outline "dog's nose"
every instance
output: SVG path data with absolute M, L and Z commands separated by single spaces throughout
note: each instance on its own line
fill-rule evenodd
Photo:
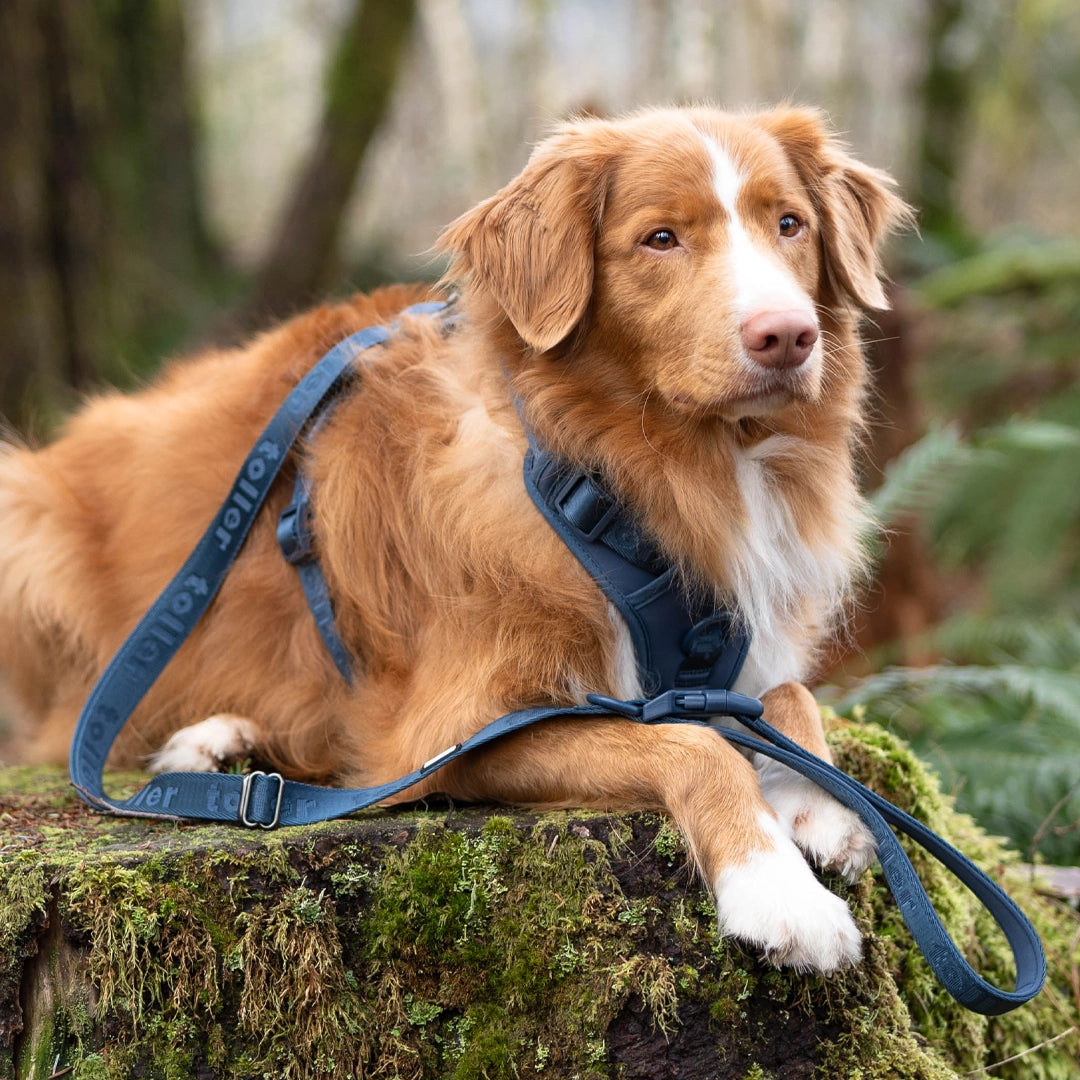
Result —
M 818 328 L 811 314 L 803 310 L 764 311 L 750 317 L 741 326 L 741 335 L 744 347 L 751 358 L 762 367 L 782 369 L 797 367 L 806 361 L 819 337 Z

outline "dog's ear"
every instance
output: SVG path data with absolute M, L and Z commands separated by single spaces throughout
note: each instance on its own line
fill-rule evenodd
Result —
M 883 241 L 892 231 L 915 224 L 913 211 L 894 192 L 895 182 L 884 172 L 856 161 L 828 131 L 821 114 L 812 109 L 790 108 L 760 115 L 759 119 L 784 147 L 820 215 L 824 270 L 835 293 L 840 297 L 846 296 L 862 307 L 884 309 L 889 306 L 880 277 L 882 271 L 879 253 Z
M 454 256 L 447 276 L 466 276 L 494 297 L 525 342 L 537 351 L 549 350 L 570 334 L 584 315 L 593 287 L 595 233 L 602 213 L 604 163 L 579 128 L 569 126 L 537 147 L 522 173 L 502 190 L 450 224 L 439 237 L 436 248 Z

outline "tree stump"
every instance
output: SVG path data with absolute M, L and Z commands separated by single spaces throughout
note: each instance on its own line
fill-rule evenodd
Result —
M 877 728 L 833 722 L 830 737 L 841 766 L 929 824 L 1003 879 L 1040 928 L 1051 962 L 1051 985 L 1034 1003 L 992 1021 L 962 1010 L 942 991 L 911 942 L 881 880 L 869 871 L 855 887 L 828 881 L 852 906 L 866 938 L 862 964 L 830 979 L 777 971 L 734 942 L 718 938 L 708 894 L 688 873 L 680 839 L 666 818 L 577 812 L 535 813 L 448 805 L 368 812 L 351 819 L 272 832 L 103 817 L 80 804 L 59 770 L 0 769 L 0 1078 L 252 1077 L 559 1077 L 692 1080 L 826 1078 L 952 1080 L 1044 1043 L 1075 1023 L 1076 915 L 1067 906 L 1038 895 L 1005 849 L 956 812 L 906 746 Z M 1011 962 L 1002 939 L 963 889 L 916 849 L 911 853 L 950 931 L 986 978 L 1011 986 Z M 1080 1077 L 1076 1033 L 987 1074 L 1029 1080 Z M 109 781 L 113 790 L 139 782 L 125 775 Z

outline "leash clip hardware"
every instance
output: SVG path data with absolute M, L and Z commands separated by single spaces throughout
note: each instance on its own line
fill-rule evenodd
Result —
M 244 775 L 238 811 L 238 819 L 240 823 L 249 828 L 260 827 L 264 829 L 273 829 L 279 824 L 284 792 L 284 778 L 278 773 L 268 773 L 257 770 Z M 253 783 L 256 777 L 262 777 L 268 780 L 275 780 L 279 783 L 273 818 L 269 823 L 250 820 L 247 813 L 251 797 Z
M 667 692 L 674 696 L 676 711 L 671 715 L 682 716 L 730 716 L 737 719 L 746 718 L 756 719 L 762 716 L 764 709 L 761 701 L 756 698 L 730 690 L 721 689 L 675 690 Z
M 673 689 L 665 692 L 643 704 L 641 718 L 646 723 L 671 719 L 704 719 L 712 716 L 757 717 L 762 715 L 763 707 L 757 699 L 736 692 L 723 689 Z

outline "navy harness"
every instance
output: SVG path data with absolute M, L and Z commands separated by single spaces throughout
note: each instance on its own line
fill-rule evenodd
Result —
M 301 825 L 343 816 L 390 798 L 471 750 L 544 720 L 620 715 L 641 723 L 678 722 L 705 724 L 719 716 L 735 717 L 744 730 L 713 727 L 717 734 L 742 747 L 767 755 L 810 778 L 860 816 L 876 838 L 882 871 L 916 943 L 949 993 L 967 1008 L 989 1015 L 1004 1013 L 1035 997 L 1045 980 L 1045 960 L 1038 935 L 1020 909 L 995 882 L 933 832 L 839 770 L 812 755 L 764 722 L 761 702 L 732 690 L 750 643 L 732 614 L 688 598 L 675 572 L 599 479 L 555 458 L 530 438 L 523 480 L 536 505 L 622 615 L 631 634 L 648 698 L 626 701 L 590 694 L 588 706 L 540 706 L 508 713 L 395 781 L 364 789 L 327 788 L 288 780 L 277 774 L 167 773 L 156 776 L 130 799 L 114 800 L 103 789 L 103 769 L 109 750 L 126 721 L 196 625 L 221 586 L 294 442 L 345 384 L 359 375 L 357 357 L 388 339 L 395 327 L 373 326 L 346 338 L 322 358 L 292 391 L 245 460 L 226 499 L 190 556 L 116 653 L 88 697 L 77 724 L 70 755 L 72 784 L 87 803 L 112 814 L 153 818 L 215 820 L 268 829 L 280 825 Z M 951 870 L 983 903 L 1006 936 L 1017 964 L 1016 989 L 1006 992 L 980 978 L 949 937 L 890 825 L 907 834 Z M 310 492 L 301 476 L 279 524 L 278 537 L 286 557 L 297 567 L 319 630 L 343 677 L 351 679 L 351 659 L 335 628 L 328 588 L 311 550 Z M 435 314 L 446 306 L 438 302 L 413 306 L 401 314 Z

